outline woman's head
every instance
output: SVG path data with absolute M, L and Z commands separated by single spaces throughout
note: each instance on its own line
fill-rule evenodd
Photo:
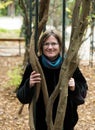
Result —
M 39 41 L 39 53 L 40 55 L 43 54 L 49 58 L 51 60 L 55 59 L 59 54 L 60 54 L 61 50 L 62 43 L 61 38 L 57 32 L 55 31 L 54 31 L 50 30 L 52 31 L 47 31 L 43 33 Z

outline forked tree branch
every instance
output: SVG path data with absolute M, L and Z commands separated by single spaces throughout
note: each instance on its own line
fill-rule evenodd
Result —
M 68 88 L 68 83 L 69 79 L 72 75 L 78 64 L 77 59 L 77 57 L 78 51 L 82 43 L 82 38 L 84 33 L 87 26 L 88 20 L 87 18 L 89 14 L 91 1 L 89 0 L 80 0 L 82 1 L 76 0 L 76 2 L 74 10 L 72 20 L 73 18 L 72 30 L 74 31 L 72 31 L 70 43 L 69 50 L 68 50 L 66 58 L 63 63 L 62 66 L 61 70 L 58 84 L 56 88 L 49 99 L 49 100 L 47 108 L 47 116 L 48 130 L 62 130 L 63 124 L 63 120 L 61 119 L 64 119 L 65 115 L 66 106 L 67 102 Z M 60 96 L 57 110 L 55 122 L 53 127 L 48 124 L 51 124 L 52 116 L 52 107 L 55 99 L 58 94 L 60 94 Z M 82 10 L 80 15 L 80 13 L 78 3 L 79 3 L 79 1 L 82 6 Z M 76 11 L 77 10 L 79 11 Z
M 41 89 L 42 89 L 44 101 L 45 107 L 46 108 L 49 96 L 48 98 L 48 94 L 47 87 L 44 75 L 42 69 L 40 65 L 37 57 L 35 53 L 35 43 L 34 38 L 35 32 L 33 32 L 31 37 L 30 44 L 30 62 L 33 69 L 34 70 L 37 72 L 39 72 L 41 74 L 42 82 L 41 86 L 40 87 L 37 83 L 36 88 L 36 100 L 34 97 L 33 103 L 31 102 L 29 110 L 29 120 L 30 128 L 31 130 L 35 130 L 33 119 L 32 120 L 33 115 L 33 111 L 30 110 L 33 110 L 33 105 L 35 106 L 37 100 L 39 96 L 40 90 Z M 45 25 L 48 19 L 48 15 L 49 5 L 50 0 L 46 0 L 45 3 L 44 8 L 41 8 L 40 9 L 41 13 L 43 11 L 44 12 L 42 16 L 39 17 L 41 18 L 39 23 L 38 24 L 38 37 L 39 37 L 43 29 L 43 28 Z M 42 0 L 41 0 L 41 2 L 45 2 Z M 42 9 L 42 11 L 41 10 Z

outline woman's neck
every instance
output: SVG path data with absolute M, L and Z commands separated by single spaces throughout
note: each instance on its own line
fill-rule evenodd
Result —
M 60 55 L 58 55 L 54 57 L 50 58 L 43 54 L 47 59 L 51 61 L 51 62 L 56 60 Z

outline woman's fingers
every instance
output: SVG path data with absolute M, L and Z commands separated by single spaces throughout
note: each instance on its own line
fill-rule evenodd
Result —
M 75 83 L 74 78 L 70 78 L 68 85 L 69 85 L 69 89 L 72 91 L 76 90 L 75 89 Z
M 30 85 L 31 87 L 35 85 L 36 83 L 40 83 L 41 82 L 41 78 L 40 73 L 38 73 L 35 71 L 33 71 L 30 76 Z

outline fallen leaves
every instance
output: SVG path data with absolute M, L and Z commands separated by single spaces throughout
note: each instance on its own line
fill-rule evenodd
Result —
M 9 77 L 7 77 L 7 72 L 8 70 L 12 70 L 13 68 L 14 67 L 20 64 L 22 64 L 23 60 L 22 61 L 23 57 L 0 57 L 0 68 L 3 68 L 1 69 L 0 70 L 0 130 L 29 130 L 28 119 L 29 118 L 28 115 L 29 115 L 28 110 L 28 105 L 24 105 L 24 107 L 22 113 L 19 115 L 18 113 L 22 105 L 18 100 L 17 101 L 16 95 L 14 92 L 14 88 L 10 86 L 5 87 L 7 83 L 8 85 Z M 86 79 L 88 83 L 88 87 L 89 87 L 86 99 L 85 104 L 79 106 L 78 110 L 79 116 L 79 120 L 76 126 L 75 130 L 95 130 L 95 67 L 92 68 L 88 66 L 85 66 L 81 65 L 80 67 L 82 72 L 86 78 Z

